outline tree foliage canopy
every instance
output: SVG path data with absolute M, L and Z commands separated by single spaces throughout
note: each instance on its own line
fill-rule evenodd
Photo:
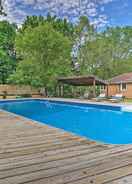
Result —
M 95 39 L 86 41 L 86 43 L 82 46 L 79 54 L 78 61 L 80 64 L 80 73 L 85 74 L 94 74 L 104 79 L 107 79 L 119 74 L 126 72 L 132 71 L 132 29 L 131 27 L 127 27 L 123 28 L 115 27 L 117 28 L 108 28 L 105 32 L 97 34 L 96 35 Z
M 9 76 L 15 69 L 16 67 L 16 60 L 14 46 L 15 39 L 16 33 L 16 25 L 8 23 L 7 21 L 1 21 L 0 24 L 0 83 L 6 83 Z
M 69 73 L 70 71 L 70 60 L 71 43 L 69 39 L 65 36 L 54 29 L 52 25 L 50 23 L 46 23 L 43 25 L 37 25 L 39 26 L 33 28 L 29 27 L 30 28 L 25 29 L 24 33 L 19 33 L 16 38 L 16 48 L 17 54 L 21 56 L 22 60 L 18 65 L 16 72 L 11 76 L 11 79 L 14 83 L 14 81 L 19 84 L 26 84 L 37 87 L 45 86 L 46 87 L 50 87 L 55 85 L 56 78 L 60 75 L 65 75 Z
M 132 72 L 132 27 L 118 27 L 108 28 L 102 32 L 96 32 L 90 22 L 88 18 L 84 16 L 80 17 L 78 24 L 69 23 L 66 19 L 61 19 L 48 14 L 47 17 L 37 16 L 28 16 L 21 28 L 16 31 L 16 26 L 5 21 L 0 21 L 0 83 L 5 83 L 10 82 L 18 84 L 25 84 L 38 87 L 42 86 L 47 87 L 51 87 L 56 85 L 56 79 L 58 76 L 73 75 L 77 74 L 81 75 L 86 74 L 84 75 L 94 74 L 104 79 L 108 79 L 116 75 L 126 72 Z M 77 69 L 78 74 L 76 71 L 71 69 Z M 16 54 L 19 61 L 16 60 Z
M 72 38 L 72 37 L 74 33 L 74 28 L 73 24 L 68 22 L 67 19 L 62 19 L 58 18 L 55 16 L 51 16 L 50 13 L 46 16 L 48 17 L 36 16 L 27 16 L 26 20 L 25 21 L 22 26 L 21 31 L 22 32 L 24 32 L 25 29 L 30 27 L 33 28 L 34 28 L 40 25 L 45 25 L 45 23 L 48 23 L 52 25 L 55 30 L 61 33 L 65 36 L 67 36 L 71 38 Z

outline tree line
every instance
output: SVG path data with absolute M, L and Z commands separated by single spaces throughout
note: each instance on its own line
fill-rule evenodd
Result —
M 63 20 L 49 14 L 46 17 L 38 16 L 28 16 L 19 29 L 15 24 L 11 24 L 6 21 L 1 21 L 0 24 L 0 84 L 5 84 L 7 83 L 30 85 L 34 87 L 42 87 L 51 88 L 55 87 L 57 83 L 56 78 L 61 76 L 84 75 L 94 74 L 103 79 L 108 79 L 119 74 L 132 71 L 132 27 L 129 26 L 125 27 L 109 27 L 104 30 L 106 31 L 96 32 L 86 16 L 80 17 L 78 24 L 73 24 L 64 19 Z

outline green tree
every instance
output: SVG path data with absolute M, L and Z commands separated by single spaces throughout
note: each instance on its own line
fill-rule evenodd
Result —
M 5 13 L 4 9 L 3 5 L 2 0 L 0 0 L 0 15 L 7 16 L 6 11 Z
M 4 84 L 5 83 L 6 83 L 9 76 L 15 70 L 16 66 L 16 61 L 14 45 L 15 41 L 16 31 L 16 25 L 8 23 L 7 21 L 1 21 L 0 24 L 0 83 Z
M 95 38 L 96 32 L 95 32 L 93 27 L 90 23 L 88 17 L 84 16 L 81 16 L 79 20 L 79 22 L 75 27 L 74 36 L 73 53 L 72 51 L 73 59 L 72 57 L 73 61 L 73 69 L 74 73 L 79 74 L 81 74 L 82 68 L 85 68 L 85 56 L 86 54 L 87 53 L 83 52 L 87 50 L 85 49 L 87 45 L 87 43 L 91 42 L 92 39 L 92 42 Z
M 11 74 L 12 74 L 16 66 L 16 64 L 13 59 L 9 57 L 9 56 L 4 50 L 0 49 L 0 84 L 4 84 L 7 83 L 7 80 L 10 75 Z
M 80 64 L 81 72 L 83 74 L 94 74 L 104 79 L 107 79 L 112 77 L 121 73 L 132 71 L 132 61 L 131 63 L 132 57 L 132 38 L 131 40 L 132 34 L 132 29 L 131 27 L 127 27 L 121 28 L 117 27 L 115 28 L 107 28 L 107 30 L 106 31 L 102 33 L 98 33 L 95 38 L 96 39 L 91 39 L 91 41 L 87 41 L 83 47 L 81 49 L 81 61 L 79 58 L 78 60 Z
M 46 23 L 43 25 L 38 25 L 40 26 L 34 28 L 30 28 L 30 27 L 25 30 L 24 33 L 20 33 L 17 35 L 16 42 L 16 47 L 17 55 L 21 56 L 23 58 L 21 62 L 19 63 L 15 73 L 10 77 L 10 81 L 14 82 L 17 84 L 25 84 L 30 85 L 36 87 L 43 87 L 48 88 L 52 87 L 56 85 L 56 79 L 58 76 L 62 76 L 66 75 L 70 73 L 70 60 L 71 43 L 69 39 L 67 37 L 60 33 L 56 31 L 50 23 Z
M 21 29 L 19 30 L 22 32 L 26 31 L 24 30 L 30 27 L 33 28 L 34 28 L 40 25 L 44 25 L 46 23 L 50 23 L 56 31 L 57 31 L 61 33 L 65 36 L 67 36 L 71 38 L 71 40 L 74 32 L 74 28 L 73 24 L 67 21 L 67 19 L 62 19 L 58 18 L 55 16 L 51 16 L 49 12 L 48 15 L 46 17 L 40 16 L 27 16 L 27 17 L 23 24 Z
M 89 35 L 90 33 L 93 34 L 94 30 L 94 29 L 93 25 L 91 25 L 89 20 L 87 16 L 82 16 L 79 18 L 79 22 L 75 27 L 75 33 L 78 38 L 79 35 L 79 37 L 83 35 Z

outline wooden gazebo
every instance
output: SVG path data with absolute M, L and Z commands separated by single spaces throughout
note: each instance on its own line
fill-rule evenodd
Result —
M 99 86 L 106 86 L 108 85 L 107 81 L 100 79 L 97 77 L 93 75 L 89 75 L 91 76 L 76 76 L 66 77 L 62 77 L 58 78 L 58 82 L 60 87 L 60 92 L 61 90 L 60 94 L 64 93 L 62 92 L 63 88 L 63 84 L 66 84 L 74 86 L 93 86 L 93 92 L 95 97 L 96 92 L 96 88 L 97 84 Z

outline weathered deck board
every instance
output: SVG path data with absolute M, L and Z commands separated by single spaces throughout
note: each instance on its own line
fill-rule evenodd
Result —
M 15 115 L 6 112 L 0 111 L 0 184 L 50 184 L 96 184 L 117 184 L 132 183 L 132 145 L 117 146 L 111 145 L 107 145 L 90 141 L 86 139 L 46 125 L 42 125 Z

